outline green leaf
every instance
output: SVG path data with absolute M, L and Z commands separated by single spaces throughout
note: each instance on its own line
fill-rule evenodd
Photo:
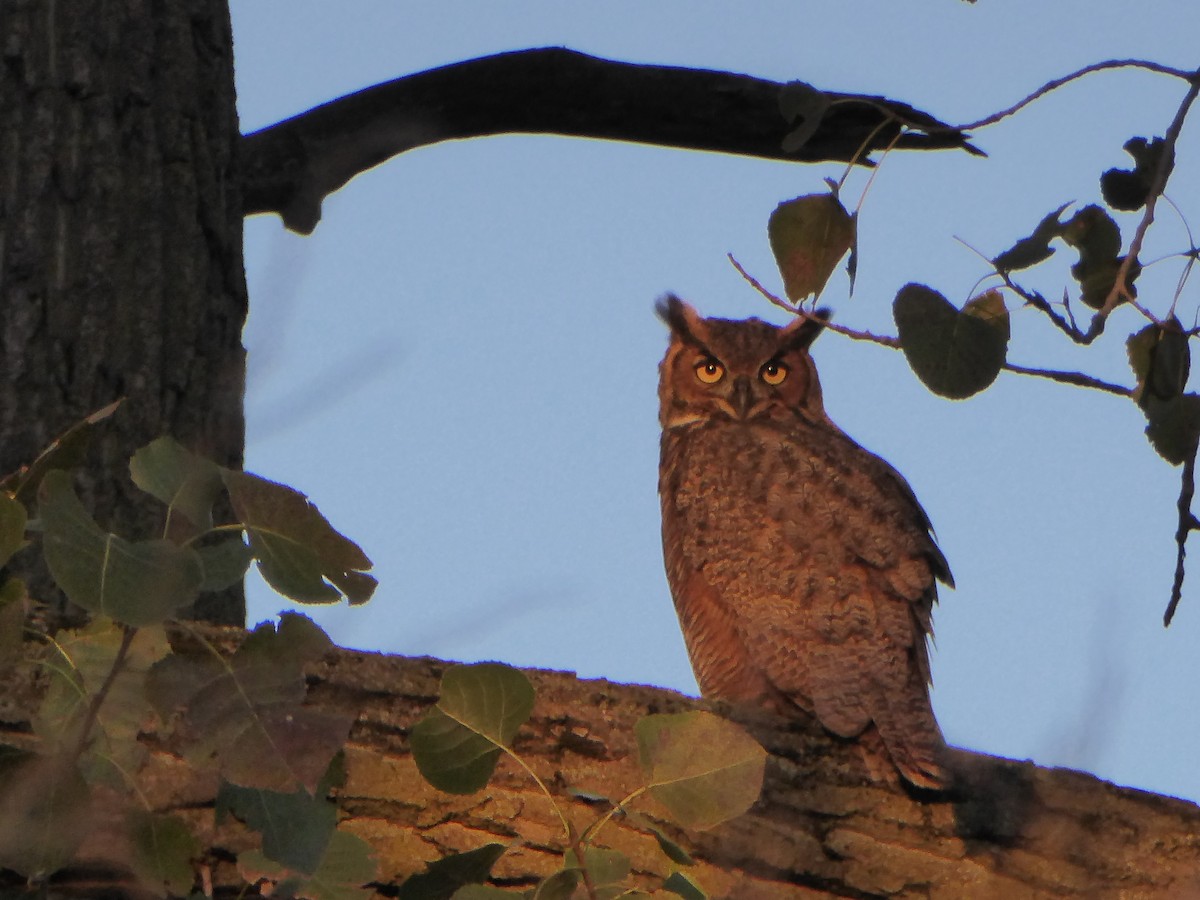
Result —
M 69 474 L 57 470 L 46 473 L 39 490 L 38 512 L 44 529 L 43 552 L 52 576 L 71 601 L 90 612 L 103 614 L 127 625 L 142 626 L 160 623 L 195 600 L 203 577 L 199 558 L 195 552 L 163 540 L 131 542 L 99 529 L 75 495 Z
M 51 442 L 32 463 L 0 479 L 0 490 L 10 491 L 18 500 L 27 505 L 33 500 L 45 474 L 52 470 L 73 469 L 82 463 L 94 426 L 111 416 L 123 401 L 119 400 L 98 410 L 78 422 Z
M 246 851 L 238 855 L 238 869 L 243 878 L 252 883 L 264 878 L 273 880 L 277 883 L 272 894 L 278 896 L 293 896 L 315 900 L 367 900 L 376 895 L 375 891 L 365 885 L 378 879 L 379 866 L 371 847 L 359 837 L 342 831 L 334 831 L 317 869 L 310 877 L 298 877 L 286 868 L 274 862 L 258 851 Z
M 688 900 L 707 900 L 707 895 L 684 873 L 676 871 L 669 876 L 663 883 L 663 888 Z
M 817 132 L 831 104 L 829 97 L 823 92 L 802 81 L 793 81 L 782 86 L 779 92 L 779 107 L 784 120 L 790 124 L 799 122 L 794 129 L 785 136 L 782 143 L 782 149 L 787 153 L 798 153 Z
M 1200 395 L 1189 392 L 1165 401 L 1149 394 L 1143 395 L 1143 410 L 1148 420 L 1146 434 L 1156 451 L 1172 465 L 1181 465 L 1195 453 L 1200 434 Z
M 923 285 L 910 283 L 901 289 L 895 298 L 893 310 L 902 349 L 911 367 L 923 383 L 934 393 L 953 399 L 964 399 L 987 388 L 996 378 L 1005 361 L 1009 336 L 1009 318 L 1002 298 L 998 291 L 989 291 L 971 300 L 959 312 L 939 293 Z
M 768 238 L 783 278 L 786 296 L 794 302 L 820 294 L 838 263 L 856 241 L 855 221 L 833 193 L 805 195 L 780 204 L 771 215 L 768 224 Z
M 692 712 L 674 715 L 648 715 L 635 725 L 641 767 L 647 776 L 650 791 L 684 827 L 710 828 L 744 813 L 758 798 L 761 791 L 766 755 L 762 747 L 737 725 L 706 712 Z
M 584 865 L 594 887 L 597 900 L 611 900 L 624 894 L 627 889 L 625 883 L 631 871 L 631 864 L 629 858 L 621 852 L 599 847 L 589 846 L 584 849 Z
M 0 747 L 0 848 L 0 869 L 9 868 L 27 877 L 42 877 L 59 869 L 69 861 L 90 830 L 87 814 L 91 803 L 89 786 L 75 767 L 66 762 L 62 756 L 40 756 Z
M 209 591 L 222 590 L 235 584 L 243 579 L 250 562 L 254 557 L 253 552 L 240 538 L 235 536 L 196 549 L 203 571 L 203 581 L 200 590 Z
M 1143 406 L 1146 393 L 1159 400 L 1168 401 L 1182 394 L 1190 374 L 1190 349 L 1189 340 L 1179 320 L 1173 317 L 1160 323 L 1152 323 L 1126 339 L 1127 354 L 1138 383 L 1135 399 Z
M 1113 219 L 1099 206 L 1091 205 L 1080 210 L 1063 227 L 1063 239 L 1079 252 L 1079 261 L 1071 267 L 1071 273 L 1080 285 L 1082 303 L 1094 309 L 1102 308 L 1112 290 L 1118 273 L 1125 257 L 1118 256 L 1122 241 L 1119 229 Z M 1128 285 L 1131 295 L 1136 296 L 1134 282 L 1140 273 L 1141 267 L 1135 260 L 1128 273 Z
M 13 554 L 23 547 L 25 543 L 24 536 L 27 519 L 27 513 L 23 504 L 6 491 L 0 490 L 0 566 L 6 564 Z
M 1135 167 L 1131 170 L 1112 168 L 1103 173 L 1100 179 L 1101 191 L 1106 203 L 1113 209 L 1124 211 L 1136 211 L 1145 205 L 1148 200 L 1158 167 L 1166 150 L 1166 142 L 1160 138 L 1154 138 L 1148 142 L 1144 137 L 1135 137 L 1124 143 L 1123 148 L 1135 161 Z M 1167 177 L 1175 164 L 1173 151 L 1167 162 Z
M 578 886 L 582 880 L 582 872 L 576 868 L 565 868 L 555 873 L 543 880 L 532 894 L 532 900 L 571 900 Z
M 212 528 L 212 509 L 223 488 L 219 466 L 207 459 L 194 454 L 169 437 L 160 437 L 136 452 L 130 462 L 130 473 L 134 484 L 167 505 L 171 514 L 180 513 L 201 533 Z
M 443 675 L 440 698 L 436 707 L 412 728 L 410 743 L 416 764 L 423 777 L 436 788 L 450 793 L 467 794 L 482 789 L 490 778 L 502 749 L 509 746 L 518 729 L 527 721 L 532 710 L 535 691 L 525 675 L 512 667 L 496 663 L 450 666 Z
M 670 839 L 662 832 L 656 828 L 650 827 L 651 832 L 655 838 L 664 854 L 672 861 L 679 865 L 692 866 L 695 861 L 685 849 Z
M 153 667 L 147 686 L 147 695 L 161 717 L 168 720 L 176 710 L 183 710 L 176 729 L 185 743 L 185 755 L 196 766 L 215 766 L 227 780 L 238 785 L 290 793 L 300 786 L 312 793 L 345 740 L 354 719 L 353 712 L 321 710 L 306 706 L 305 667 L 323 657 L 333 645 L 321 629 L 300 614 L 282 614 L 277 632 L 269 622 L 257 626 L 229 661 L 213 657 L 173 655 Z
M 106 683 L 108 691 L 95 719 L 86 749 L 78 764 L 89 783 L 102 782 L 125 789 L 128 772 L 139 770 L 148 750 L 137 738 L 154 715 L 144 696 L 148 670 L 171 651 L 163 627 L 140 627 L 130 637 L 121 667 L 113 674 L 114 665 L 126 636 L 126 630 L 105 617 L 97 617 L 79 630 L 59 633 L 55 645 L 61 656 L 45 667 L 47 690 L 31 725 L 47 748 L 60 748 L 70 752 L 79 739 L 78 729 L 83 723 L 94 697 Z
M 334 832 L 337 820 L 337 806 L 322 793 L 314 794 L 302 788 L 288 793 L 239 786 L 223 782 L 217 796 L 216 805 L 218 822 L 228 812 L 262 835 L 262 851 L 266 857 L 285 866 L 291 871 L 311 875 L 318 869 Z
M 192 860 L 202 849 L 184 821 L 177 816 L 135 811 L 130 813 L 130 835 L 134 853 L 132 866 L 140 881 L 155 894 L 185 895 L 192 888 L 195 878 Z
M 1066 203 L 1044 216 L 1031 235 L 1020 240 L 1007 250 L 995 257 L 991 262 L 998 272 L 1007 272 L 1029 268 L 1053 256 L 1054 251 L 1049 242 L 1062 234 L 1063 224 L 1060 220 L 1062 213 L 1072 204 Z
M 373 565 L 359 547 L 334 529 L 303 494 L 289 487 L 246 473 L 225 470 L 223 476 L 236 514 L 247 529 L 250 545 L 264 577 L 273 588 L 288 598 L 305 603 L 336 603 L 344 594 L 352 605 L 367 602 L 378 582 L 364 572 Z
M 505 846 L 497 843 L 490 843 L 475 850 L 449 855 L 428 864 L 425 872 L 411 876 L 402 885 L 397 895 L 397 900 L 448 900 L 459 895 L 460 889 L 468 885 L 480 885 L 489 877 L 492 867 L 505 851 Z

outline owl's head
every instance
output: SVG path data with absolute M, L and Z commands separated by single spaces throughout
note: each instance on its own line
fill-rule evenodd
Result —
M 798 414 L 814 422 L 826 420 L 817 372 L 808 350 L 829 315 L 824 310 L 780 328 L 758 319 L 734 320 L 701 317 L 693 307 L 671 294 L 658 303 L 658 312 L 671 330 L 670 346 L 660 367 L 660 420 L 664 431 L 720 417 L 737 422 L 746 422 L 762 418 L 782 418 Z

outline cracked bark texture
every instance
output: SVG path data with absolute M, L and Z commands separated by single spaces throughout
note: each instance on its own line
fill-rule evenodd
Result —
M 73 422 L 123 396 L 126 402 L 94 440 L 80 484 L 86 505 L 102 512 L 103 523 L 130 537 L 150 537 L 162 530 L 161 514 L 127 481 L 128 458 L 135 449 L 165 432 L 226 465 L 240 466 L 242 457 L 244 358 L 240 337 L 247 306 L 242 262 L 242 210 L 234 156 L 238 132 L 234 98 L 230 20 L 224 0 L 200 0 L 187 4 L 107 3 L 91 0 L 3 0 L 0 12 L 0 373 L 0 475 L 18 469 Z M 197 615 L 239 625 L 243 615 L 240 590 L 209 598 Z M 28 552 L 15 565 L 40 600 L 58 597 Z
M 831 897 L 1014 900 L 1046 898 L 1183 898 L 1200 896 L 1200 808 L 1188 802 L 1114 786 L 1088 775 L 956 750 L 952 762 L 960 783 L 945 797 L 913 797 L 897 785 L 870 783 L 858 749 L 807 724 L 763 716 L 741 721 L 771 753 L 763 796 L 750 813 L 708 832 L 681 832 L 648 797 L 633 804 L 697 860 L 688 871 L 713 897 L 749 900 Z M 441 856 L 497 842 L 511 846 L 492 871 L 499 884 L 525 886 L 561 866 L 562 830 L 546 799 L 513 763 L 503 759 L 488 788 L 471 796 L 444 795 L 424 784 L 408 751 L 407 736 L 412 724 L 435 702 L 444 662 L 335 650 L 309 672 L 308 703 L 318 708 L 358 713 L 346 750 L 348 779 L 339 793 L 340 827 L 369 841 L 381 862 L 378 896 L 394 896 L 396 884 Z M 605 810 L 568 792 L 619 798 L 640 784 L 633 725 L 647 713 L 682 711 L 707 705 L 667 690 L 578 679 L 567 673 L 529 671 L 537 693 L 532 720 L 517 735 L 515 748 L 550 787 L 574 824 L 582 829 Z M 214 826 L 215 775 L 192 770 L 149 733 L 144 739 L 155 751 L 137 786 L 156 810 L 177 812 L 191 822 L 207 848 L 216 897 L 234 896 L 240 887 L 231 859 L 255 843 L 252 835 L 233 825 Z M 607 826 L 599 843 L 627 853 L 638 879 L 650 887 L 671 871 L 652 834 L 624 819 Z M 56 888 L 69 897 L 72 882 L 119 871 L 109 829 L 98 829 Z M 10 683 L 9 702 L 0 705 L 0 743 L 19 737 L 31 694 Z M 242 632 L 227 629 L 222 642 L 230 653 Z

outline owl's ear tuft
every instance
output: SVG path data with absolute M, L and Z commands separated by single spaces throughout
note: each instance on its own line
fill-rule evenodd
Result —
M 826 322 L 831 318 L 831 311 L 827 309 L 818 309 L 813 312 L 800 315 L 783 329 L 782 338 L 783 350 L 803 350 L 808 348 L 824 329 Z
M 656 310 L 659 316 L 677 337 L 690 343 L 703 344 L 704 325 L 703 319 L 692 306 L 673 294 L 667 294 L 656 303 Z

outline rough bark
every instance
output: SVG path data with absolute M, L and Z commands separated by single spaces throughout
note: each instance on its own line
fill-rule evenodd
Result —
M 549 134 L 608 139 L 753 156 L 790 162 L 855 161 L 868 164 L 868 153 L 893 146 L 902 149 L 964 149 L 978 154 L 960 130 L 906 104 L 878 96 L 824 92 L 809 88 L 804 94 L 816 104 L 794 122 L 784 118 L 779 103 L 784 84 L 734 73 L 609 61 L 562 48 L 542 48 L 500 54 L 457 63 L 380 84 L 330 102 L 245 137 L 245 214 L 277 212 L 289 229 L 309 234 L 320 220 L 322 200 L 358 174 L 402 152 L 442 141 L 506 133 Z M 785 138 L 804 124 L 808 132 L 798 148 L 785 150 Z
M 86 503 L 127 536 L 149 537 L 163 524 L 124 475 L 132 451 L 165 432 L 226 465 L 240 466 L 242 456 L 244 360 L 240 337 L 247 306 L 241 253 L 242 209 L 234 156 L 237 136 L 230 22 L 224 0 L 180 4 L 104 3 L 94 0 L 4 0 L 0 14 L 0 289 L 0 476 L 28 462 L 56 435 L 87 414 L 124 396 L 125 404 L 95 441 L 81 482 Z M 240 590 L 212 598 L 197 615 L 239 625 L 244 615 Z M 44 600 L 55 596 L 46 578 L 37 576 L 36 555 L 17 560 L 18 573 L 32 577 L 31 593 Z
M 707 833 L 686 833 L 673 826 L 652 800 L 638 800 L 635 807 L 691 852 L 697 865 L 687 871 L 714 897 L 781 900 L 832 896 L 858 898 L 1151 898 L 1200 896 L 1200 808 L 1183 801 L 1114 786 L 1085 774 L 955 751 L 958 786 L 948 795 L 914 797 L 895 784 L 871 784 L 858 749 L 805 723 L 761 717 L 741 720 L 771 753 L 763 797 L 750 813 Z M 357 711 L 347 751 L 348 780 L 338 796 L 343 828 L 369 841 L 381 860 L 380 896 L 394 896 L 395 884 L 444 854 L 498 842 L 512 846 L 492 872 L 502 885 L 526 885 L 561 866 L 562 831 L 545 798 L 516 766 L 503 761 L 487 790 L 465 797 L 442 794 L 424 784 L 407 750 L 408 729 L 435 700 L 444 663 L 337 650 L 309 674 L 309 703 L 319 708 Z M 567 673 L 529 672 L 538 693 L 532 720 L 518 735 L 515 747 L 552 789 L 577 826 L 583 827 L 606 809 L 567 793 L 619 798 L 640 784 L 632 726 L 641 715 L 703 707 L 702 703 L 662 689 L 579 680 Z M 156 749 L 137 786 L 154 808 L 185 815 L 205 841 L 216 896 L 233 896 L 239 885 L 232 861 L 236 853 L 253 845 L 252 835 L 232 825 L 214 827 L 212 805 L 217 783 L 212 773 L 193 771 L 149 734 L 144 740 Z M 629 855 L 638 879 L 652 886 L 671 868 L 651 834 L 627 820 L 610 823 L 601 842 Z M 74 870 L 62 874 L 54 889 L 66 897 L 81 879 L 94 886 L 97 873 L 113 873 L 108 830 L 96 830 Z M 0 721 L 15 721 L 24 700 L 6 705 Z M 21 736 L 18 724 L 0 730 L 0 741 Z M 225 644 L 235 644 L 241 632 L 229 632 Z M 10 700 L 33 693 L 13 690 Z

